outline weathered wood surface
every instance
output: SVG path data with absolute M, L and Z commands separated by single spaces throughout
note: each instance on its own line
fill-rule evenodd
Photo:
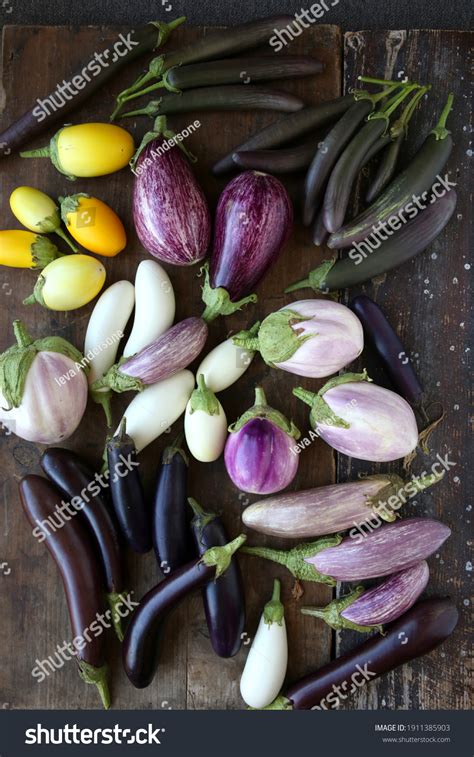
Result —
M 80 681 L 72 662 L 40 684 L 30 675 L 36 660 L 53 655 L 57 645 L 71 637 L 59 574 L 43 546 L 35 541 L 20 509 L 16 483 L 26 473 L 39 470 L 40 448 L 13 437 L 1 436 L 1 498 L 0 561 L 9 563 L 0 579 L 0 701 L 11 708 L 99 708 L 97 693 Z M 246 644 L 234 660 L 222 661 L 212 654 L 199 595 L 182 604 L 169 621 L 159 672 L 150 688 L 139 691 L 132 688 L 121 669 L 118 643 L 109 635 L 108 642 L 114 708 L 242 708 L 238 684 L 249 645 Z M 83 62 L 115 40 L 122 28 L 6 28 L 3 37 L 3 80 L 5 108 L 1 120 L 4 126 L 23 113 L 38 96 L 44 96 Z M 38 187 L 53 196 L 80 191 L 94 193 L 115 208 L 126 224 L 130 237 L 127 250 L 114 260 L 106 260 L 107 285 L 124 278 L 132 280 L 138 263 L 147 256 L 136 240 L 131 217 L 132 176 L 127 170 L 110 177 L 70 184 L 45 161 L 26 161 L 14 156 L 1 162 L 1 228 L 18 227 L 7 206 L 11 190 L 22 183 Z M 284 570 L 242 557 L 248 607 L 246 632 L 251 639 L 275 576 L 282 577 L 291 649 L 289 675 L 291 681 L 326 662 L 330 657 L 332 633 L 300 615 L 298 606 L 291 598 L 292 580 Z M 2 268 L 0 275 L 2 321 L 1 350 L 12 342 L 11 322 L 20 316 L 34 335 L 61 334 L 81 348 L 92 305 L 68 314 L 54 313 L 35 306 L 28 309 L 20 303 L 33 289 L 35 273 Z M 259 290 L 259 305 L 210 326 L 209 348 L 223 340 L 231 330 L 239 330 L 290 300 L 281 295 L 285 284 L 302 275 L 321 260 L 298 224 L 290 244 Z M 247 135 L 278 116 L 271 114 L 199 114 L 203 128 L 189 139 L 189 148 L 200 157 L 196 170 L 213 208 L 225 181 L 211 178 L 208 167 Z M 271 371 L 257 358 L 241 382 L 221 396 L 230 422 L 252 404 L 254 385 L 263 384 L 270 402 L 292 416 L 301 429 L 307 429 L 307 410 L 291 396 L 291 388 L 302 382 L 296 377 Z M 341 85 L 341 35 L 336 27 L 320 26 L 293 42 L 291 53 L 312 53 L 327 65 L 324 74 L 288 85 L 288 89 L 299 93 L 311 104 L 338 96 Z M 240 514 L 248 499 L 230 484 L 221 462 L 207 466 L 192 464 L 190 492 L 208 508 L 222 511 L 230 533 L 235 536 L 241 529 Z M 332 451 L 319 441 L 303 454 L 294 488 L 326 484 L 335 481 L 335 460 Z M 78 432 L 66 443 L 97 465 L 104 440 L 105 428 L 101 411 L 91 404 Z M 74 121 L 107 120 L 117 93 L 142 70 L 139 62 L 72 116 Z M 179 319 L 201 312 L 199 279 L 195 270 L 172 269 L 171 275 L 177 296 Z M 139 598 L 161 578 L 153 555 L 142 558 L 129 556 L 129 586 Z M 154 443 L 141 459 L 147 487 L 150 493 L 158 463 L 169 436 Z M 308 585 L 304 599 L 310 604 L 323 604 L 331 598 L 330 589 Z M 181 28 L 173 38 L 173 46 L 206 32 Z M 196 117 L 192 115 L 169 120 L 175 131 L 186 126 Z M 116 398 L 116 418 L 131 396 Z M 300 202 L 298 181 L 290 186 L 295 201 Z M 148 124 L 143 121 L 132 128 L 141 136 Z M 46 144 L 50 132 L 30 146 Z M 252 534 L 251 542 L 264 541 Z
M 405 156 L 411 157 L 435 123 L 450 90 L 455 96 L 454 110 L 449 120 L 454 142 L 454 150 L 446 168 L 451 181 L 457 181 L 458 205 L 452 221 L 430 248 L 414 260 L 388 275 L 382 283 L 372 283 L 350 291 L 351 297 L 362 292 L 378 301 L 401 337 L 408 355 L 412 356 L 425 390 L 426 405 L 442 403 L 447 417 L 431 438 L 429 455 L 421 456 L 412 464 L 414 474 L 430 469 L 438 454 L 457 463 L 437 487 L 420 495 L 404 508 L 404 516 L 426 516 L 438 518 L 453 528 L 451 538 L 429 561 L 431 575 L 427 595 L 453 596 L 460 611 L 459 625 L 451 638 L 441 649 L 361 690 L 344 706 L 363 709 L 469 709 L 469 620 L 471 613 L 471 564 L 470 549 L 472 534 L 472 471 L 469 462 L 469 289 L 470 272 L 469 239 L 472 202 L 472 102 L 469 97 L 469 58 L 474 35 L 461 31 L 416 31 L 350 32 L 345 35 L 345 87 L 350 88 L 359 74 L 395 79 L 407 77 L 413 81 L 433 83 L 429 98 L 418 110 L 410 127 Z M 359 473 L 373 473 L 387 468 L 340 457 L 338 464 L 338 480 L 354 479 Z M 375 380 L 389 386 L 374 360 L 366 352 L 358 362 L 359 369 L 366 366 Z M 338 635 L 336 649 L 338 655 L 353 647 L 361 637 L 347 631 Z M 359 197 L 364 197 L 365 182 L 359 182 Z M 394 464 L 389 469 L 401 473 L 401 466 Z

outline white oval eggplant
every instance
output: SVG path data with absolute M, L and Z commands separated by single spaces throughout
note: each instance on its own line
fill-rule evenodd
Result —
M 194 458 L 201 462 L 212 462 L 218 459 L 224 450 L 227 437 L 227 419 L 223 407 L 213 392 L 208 389 L 203 374 L 198 374 L 198 387 L 191 396 L 186 408 L 184 423 L 186 442 L 189 449 Z
M 240 690 L 242 698 L 251 708 L 260 709 L 267 707 L 280 693 L 286 675 L 288 660 L 288 648 L 286 627 L 284 615 L 284 607 L 280 600 L 280 582 L 275 579 L 272 600 L 266 604 L 244 668 L 240 683 Z
M 255 355 L 254 351 L 244 349 L 235 345 L 231 337 L 217 346 L 207 355 L 201 363 L 197 371 L 196 376 L 203 375 L 207 386 L 212 392 L 217 393 L 223 391 L 233 385 L 246 371 L 250 365 Z
M 174 291 L 170 278 L 162 266 L 153 260 L 145 260 L 140 263 L 137 269 L 135 280 L 135 316 L 132 331 L 123 351 L 124 357 L 129 357 L 139 352 L 168 330 L 174 322 L 176 306 Z

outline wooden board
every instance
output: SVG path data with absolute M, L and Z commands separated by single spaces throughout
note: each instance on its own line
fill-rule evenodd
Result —
M 0 701 L 13 708 L 99 708 L 97 694 L 80 681 L 72 662 L 39 685 L 31 675 L 32 666 L 55 652 L 56 645 L 68 640 L 70 633 L 59 575 L 46 550 L 33 538 L 19 507 L 16 482 L 25 474 L 37 470 L 42 448 L 5 435 L 1 440 L 0 478 L 3 494 L 0 533 L 0 562 L 7 562 L 9 573 L 0 577 Z M 200 596 L 193 597 L 176 611 L 168 625 L 159 672 L 150 688 L 140 691 L 131 688 L 121 668 L 118 643 L 108 638 L 113 707 L 126 708 L 242 708 L 238 685 L 251 637 L 276 575 L 282 577 L 291 649 L 289 676 L 292 680 L 324 663 L 330 657 L 331 633 L 300 615 L 297 604 L 290 597 L 292 581 L 287 572 L 248 558 L 242 559 L 248 606 L 246 643 L 235 659 L 220 661 L 211 651 Z M 5 27 L 3 41 L 3 84 L 5 92 L 4 126 L 23 113 L 39 95 L 44 96 L 88 58 L 114 41 L 122 29 Z M 11 190 L 22 183 L 38 187 L 55 197 L 77 191 L 91 192 L 113 206 L 124 220 L 131 238 L 126 252 L 107 263 L 107 285 L 124 278 L 132 280 L 138 263 L 147 256 L 136 240 L 131 217 L 132 175 L 127 171 L 100 179 L 71 184 L 46 161 L 26 161 L 13 157 L 1 162 L 1 228 L 17 227 L 7 205 Z M 35 274 L 2 268 L 0 275 L 2 319 L 1 350 L 12 342 L 11 321 L 22 317 L 34 335 L 61 334 L 81 348 L 92 305 L 67 314 L 49 312 L 37 306 L 28 309 L 20 303 L 33 289 Z M 298 226 L 287 250 L 259 289 L 260 303 L 237 315 L 211 324 L 209 348 L 288 301 L 282 294 L 285 285 L 322 260 Z M 208 167 L 248 135 L 277 116 L 275 114 L 201 114 L 202 129 L 190 138 L 188 146 L 200 159 L 195 168 L 213 208 L 226 181 L 211 178 Z M 300 93 L 309 104 L 339 96 L 341 84 L 341 38 L 338 28 L 320 25 L 294 41 L 291 53 L 312 53 L 327 65 L 322 75 L 288 85 L 289 90 Z M 230 422 L 252 404 L 255 384 L 264 386 L 269 401 L 289 414 L 302 429 L 307 429 L 307 410 L 291 396 L 291 389 L 302 382 L 296 377 L 271 371 L 257 358 L 240 384 L 221 396 Z M 190 491 L 206 508 L 222 511 L 230 533 L 235 536 L 241 529 L 240 517 L 243 507 L 254 498 L 241 494 L 230 484 L 221 462 L 207 466 L 192 464 Z M 294 488 L 326 484 L 335 481 L 334 453 L 319 441 L 303 455 Z M 97 465 L 104 442 L 105 427 L 100 409 L 91 405 L 78 432 L 66 443 Z M 137 76 L 143 65 L 137 64 L 95 97 L 73 115 L 74 122 L 108 119 L 116 93 Z M 200 313 L 200 282 L 194 270 L 172 270 L 171 275 L 177 296 L 177 319 Z M 129 586 L 139 598 L 161 578 L 153 555 L 143 558 L 129 557 Z M 152 445 L 142 456 L 142 468 L 150 494 L 162 448 L 171 440 L 169 435 Z M 307 586 L 305 600 L 312 604 L 325 604 L 332 594 L 326 587 Z M 173 46 L 205 34 L 206 29 L 180 29 L 173 39 Z M 193 121 L 195 115 L 169 120 L 176 132 Z M 115 417 L 131 398 L 117 397 Z M 298 181 L 290 186 L 295 202 L 300 202 Z M 146 130 L 144 122 L 132 127 L 138 137 Z M 50 134 L 30 146 L 45 145 Z M 252 534 L 252 542 L 264 541 Z M 171 432 L 177 434 L 178 422 Z

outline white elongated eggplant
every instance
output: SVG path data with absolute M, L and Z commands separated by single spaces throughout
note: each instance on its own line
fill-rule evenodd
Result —
M 223 407 L 215 395 L 207 386 L 203 374 L 198 374 L 198 387 L 193 393 L 187 404 L 184 423 L 186 442 L 191 453 L 199 462 L 212 462 L 218 459 L 224 450 L 227 437 L 227 419 Z
M 251 350 L 247 350 L 237 346 L 233 343 L 233 338 L 229 338 L 213 349 L 204 359 L 201 363 L 196 373 L 197 376 L 203 375 L 208 389 L 215 393 L 221 392 L 233 385 L 246 371 L 254 358 L 255 352 Z M 258 328 L 258 323 L 249 334 L 256 335 Z
M 176 305 L 173 287 L 169 276 L 160 264 L 152 260 L 144 260 L 138 266 L 135 279 L 135 316 L 132 331 L 123 351 L 123 357 L 129 357 L 139 352 L 168 330 L 174 322 Z
M 287 634 L 284 613 L 284 607 L 280 599 L 280 582 L 276 578 L 271 601 L 266 604 L 244 668 L 240 684 L 240 690 L 242 697 L 251 708 L 258 709 L 266 707 L 274 700 L 281 690 L 286 675 L 288 659 L 288 651 Z

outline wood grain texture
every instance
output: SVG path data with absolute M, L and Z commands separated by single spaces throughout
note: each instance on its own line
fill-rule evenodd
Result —
M 56 646 L 70 637 L 66 606 L 57 570 L 42 545 L 34 540 L 19 507 L 17 481 L 28 472 L 38 471 L 41 448 L 5 434 L 1 439 L 0 479 L 3 491 L 0 530 L 0 562 L 6 561 L 11 572 L 0 576 L 0 701 L 13 708 L 99 708 L 96 692 L 81 682 L 71 662 L 39 685 L 31 675 L 32 666 L 54 653 Z M 241 708 L 238 684 L 249 646 L 245 645 L 234 660 L 224 661 L 215 657 L 211 650 L 199 595 L 184 603 L 169 620 L 159 671 L 151 687 L 138 691 L 132 688 L 121 669 L 119 645 L 109 633 L 108 643 L 113 707 L 120 709 L 143 708 Z M 5 27 L 3 41 L 4 126 L 23 113 L 39 95 L 43 97 L 90 56 L 114 42 L 123 28 Z M 129 234 L 129 248 L 116 259 L 106 260 L 107 286 L 122 278 L 133 280 L 138 262 L 148 257 L 137 241 L 131 217 L 132 176 L 127 170 L 110 177 L 70 183 L 46 161 L 9 158 L 2 161 L 0 206 L 1 228 L 18 228 L 8 208 L 10 191 L 22 184 L 36 186 L 54 197 L 78 191 L 89 192 L 109 203 L 124 220 Z M 251 639 L 276 576 L 282 577 L 291 649 L 289 676 L 292 680 L 324 663 L 330 658 L 331 634 L 300 615 L 298 606 L 291 598 L 292 579 L 282 569 L 241 557 L 247 593 L 248 613 L 246 632 Z M 81 348 L 93 304 L 72 313 L 53 313 L 37 306 L 26 308 L 20 303 L 33 289 L 35 273 L 2 268 L 0 275 L 2 321 L 1 350 L 12 343 L 11 321 L 20 316 L 35 337 L 59 333 Z M 290 244 L 259 290 L 260 303 L 232 317 L 219 320 L 211 325 L 208 347 L 212 348 L 232 331 L 240 330 L 290 300 L 282 295 L 285 284 L 304 274 L 322 255 L 312 247 L 298 224 Z M 279 116 L 263 113 L 197 114 L 203 127 L 189 139 L 188 147 L 200 157 L 195 169 L 213 208 L 227 180 L 214 180 L 208 168 L 243 138 Z M 307 428 L 307 414 L 303 405 L 292 398 L 291 389 L 302 381 L 281 372 L 271 371 L 257 358 L 240 384 L 221 395 L 230 423 L 252 404 L 255 384 L 263 384 L 270 402 L 293 418 L 303 431 Z M 338 28 L 322 25 L 294 41 L 289 52 L 313 54 L 327 65 L 324 74 L 287 86 L 310 103 L 331 99 L 341 92 L 341 38 Z M 222 462 L 207 466 L 191 464 L 189 492 L 207 508 L 222 511 L 231 536 L 241 531 L 241 510 L 252 498 L 236 491 L 227 479 Z M 335 481 L 335 461 L 332 451 L 319 440 L 303 454 L 294 488 L 322 485 Z M 101 410 L 91 404 L 77 433 L 66 443 L 97 466 L 104 441 L 105 428 Z M 73 115 L 74 122 L 109 119 L 115 95 L 139 74 L 143 66 L 138 62 Z M 171 276 L 177 295 L 178 319 L 202 312 L 198 270 L 171 269 Z M 153 555 L 142 558 L 129 556 L 128 585 L 139 598 L 161 578 Z M 147 491 L 151 493 L 162 449 L 173 436 L 158 439 L 141 457 Z M 306 588 L 305 602 L 324 605 L 332 595 L 327 588 L 314 585 Z M 173 46 L 205 34 L 208 29 L 180 29 L 173 38 Z M 195 114 L 169 119 L 176 132 L 195 120 Z M 300 180 L 288 183 L 295 203 L 300 203 Z M 140 137 L 149 124 L 143 121 L 127 125 Z M 116 419 L 131 397 L 123 395 L 115 403 Z M 51 132 L 28 147 L 45 145 Z M 265 541 L 252 534 L 250 542 Z M 182 421 L 171 430 L 175 436 Z

